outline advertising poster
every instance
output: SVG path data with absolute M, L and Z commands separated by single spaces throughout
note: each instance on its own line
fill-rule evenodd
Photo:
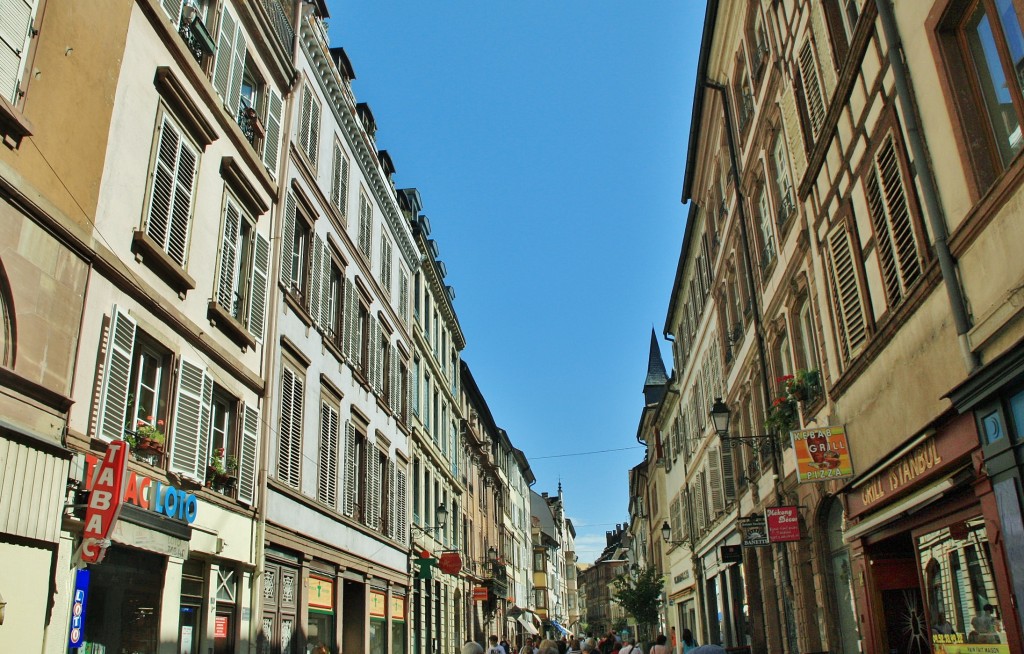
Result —
M 796 430 L 790 432 L 795 455 L 799 482 L 817 482 L 853 476 L 854 472 L 850 455 L 844 426 L 827 426 L 819 428 Z
M 765 515 L 770 543 L 799 541 L 801 537 L 799 525 L 798 506 L 766 507 Z

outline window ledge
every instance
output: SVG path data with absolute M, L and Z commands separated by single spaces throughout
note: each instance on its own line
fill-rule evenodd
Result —
M 15 149 L 19 148 L 22 137 L 33 135 L 33 126 L 22 113 L 13 105 L 4 98 L 0 97 L 0 131 L 5 141 Z
M 250 348 L 255 347 L 256 343 L 255 338 L 251 335 L 243 324 L 234 317 L 221 305 L 214 301 L 210 301 L 208 309 L 208 317 L 212 324 L 216 326 L 224 332 L 237 344 L 241 347 L 243 352 Z
M 302 296 L 297 293 L 293 290 L 279 283 L 286 304 L 295 311 L 296 315 L 308 326 L 312 326 L 313 321 L 304 305 Z
M 149 267 L 179 294 L 180 299 L 184 299 L 186 293 L 196 287 L 196 281 L 154 241 L 145 231 L 137 230 L 133 233 L 132 252 L 136 255 L 136 259 Z

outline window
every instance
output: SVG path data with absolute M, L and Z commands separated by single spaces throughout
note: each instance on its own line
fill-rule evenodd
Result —
M 883 280 L 889 307 L 898 306 L 907 295 L 911 287 L 920 279 L 922 272 L 917 236 L 913 222 L 904 180 L 903 167 L 894 136 L 890 131 L 883 139 L 868 170 L 865 182 L 868 205 L 875 234 Z
M 160 122 L 155 148 L 149 204 L 145 222 L 145 233 L 179 266 L 184 267 L 186 263 L 195 185 L 199 162 L 199 152 L 174 120 L 165 112 Z
M 814 332 L 814 325 L 809 301 L 805 301 L 801 307 L 798 316 L 798 323 L 800 347 L 801 365 L 805 370 L 814 370 L 818 369 L 818 364 L 816 350 L 816 344 Z
M 425 373 L 423 387 L 424 395 L 423 420 L 424 428 L 429 434 L 431 430 L 431 421 L 432 417 L 431 408 L 433 406 L 431 400 L 431 378 L 429 373 Z
M 285 289 L 304 302 L 308 286 L 309 262 L 311 244 L 312 226 L 310 220 L 306 218 L 305 212 L 299 209 L 295 194 L 289 191 L 286 201 L 282 251 L 281 281 Z
M 833 306 L 836 315 L 841 349 L 845 361 L 849 361 L 857 355 L 867 340 L 867 327 L 864 307 L 861 295 L 861 282 L 855 258 L 853 239 L 847 222 L 843 221 L 830 232 L 827 238 L 827 248 L 831 266 L 829 271 Z
M 359 249 L 369 261 L 372 255 L 371 249 L 372 247 L 372 206 L 365 193 L 361 193 L 360 198 L 359 221 L 358 226 L 357 241 Z
M 817 139 L 823 126 L 826 110 L 825 100 L 820 80 L 814 48 L 812 41 L 808 40 L 800 50 L 799 59 L 799 64 L 804 94 L 805 107 L 812 137 Z
M 339 409 L 335 401 L 324 398 L 321 401 L 320 424 L 320 439 L 318 451 L 318 473 L 317 500 L 333 509 L 337 503 L 337 486 L 338 472 L 340 427 L 339 418 Z
M 264 333 L 266 304 L 270 261 L 270 247 L 268 239 L 255 231 L 255 223 L 231 194 L 227 193 L 225 197 L 217 285 L 215 291 L 215 302 L 231 317 L 246 328 L 257 341 L 262 341 Z
M 379 278 L 380 283 L 384 291 L 385 295 L 390 297 L 392 293 L 392 272 L 393 268 L 392 251 L 392 247 L 391 243 L 385 234 L 381 234 L 381 241 L 380 272 Z
M 303 87 L 299 116 L 298 140 L 300 149 L 305 155 L 311 165 L 316 169 L 317 163 L 320 122 L 320 104 L 311 85 L 307 82 Z
M 343 217 L 347 215 L 347 210 L 349 175 L 349 161 L 339 141 L 335 139 L 333 156 L 331 192 L 330 200 L 332 204 L 340 213 Z
M 340 346 L 343 332 L 343 326 L 345 290 L 345 279 L 343 270 L 332 256 L 328 263 L 329 267 L 327 285 L 327 302 L 325 310 L 324 322 L 325 334 L 328 339 Z
M 209 462 L 206 480 L 210 481 L 215 456 L 217 464 L 224 468 L 225 472 L 237 471 L 237 465 L 239 453 L 237 441 L 235 437 L 238 425 L 236 418 L 237 401 L 223 390 L 215 385 L 213 390 L 210 417 L 209 452 L 205 452 L 205 460 Z
M 781 228 L 787 223 L 795 208 L 788 164 L 788 159 L 783 134 L 780 130 L 773 147 L 772 165 L 775 173 L 775 186 L 777 207 L 776 218 L 778 224 Z
M 13 105 L 17 104 L 22 93 L 21 84 L 30 44 L 35 35 L 33 28 L 33 19 L 36 6 L 35 0 L 8 0 L 4 5 L 4 27 L 0 33 L 0 94 Z
M 358 426 L 351 420 L 346 423 L 345 462 L 345 491 L 343 509 L 343 513 L 347 516 L 370 525 L 374 516 L 371 506 L 367 504 L 367 487 L 372 488 L 375 482 L 369 477 L 379 470 L 368 458 L 368 445 L 366 439 L 364 426 Z
M 771 264 L 775 261 L 776 253 L 776 247 L 773 232 L 770 207 L 769 207 L 767 190 L 762 186 L 758 198 L 758 216 L 761 235 L 762 248 L 761 257 L 761 267 L 763 272 Z M 738 300 L 738 292 L 735 296 Z
M 277 459 L 277 478 L 283 483 L 297 489 L 299 488 L 302 451 L 302 424 L 304 376 L 289 366 L 285 366 L 282 371 L 281 392 L 281 413 Z
M 413 415 L 420 416 L 420 360 L 418 356 L 414 358 L 413 368 L 412 391 L 411 407 Z

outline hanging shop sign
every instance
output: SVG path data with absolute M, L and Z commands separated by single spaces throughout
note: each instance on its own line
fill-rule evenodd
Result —
M 90 575 L 90 571 L 86 569 L 78 569 L 76 573 L 69 633 L 69 648 L 73 649 L 82 647 L 84 643 L 84 630 Z
M 765 514 L 754 514 L 739 518 L 739 525 L 740 529 L 743 534 L 742 547 L 763 547 L 768 546 L 770 542 L 768 536 Z
M 720 547 L 720 558 L 723 563 L 742 563 L 743 558 L 742 547 L 738 545 L 724 545 Z
M 168 485 L 130 470 L 124 485 L 123 502 L 161 515 L 173 520 L 189 524 L 193 523 L 197 518 L 199 502 L 194 494 L 183 489 Z M 87 490 L 94 490 L 94 472 L 99 461 L 92 453 L 85 456 L 86 464 L 85 478 Z
M 794 430 L 791 435 L 799 483 L 825 481 L 853 476 L 854 473 L 844 426 L 827 426 L 821 428 Z
M 109 541 L 109 537 L 118 518 L 123 501 L 126 481 L 128 444 L 123 441 L 115 440 L 110 442 L 93 480 L 86 513 L 84 530 L 82 543 L 79 548 L 78 557 L 82 563 L 91 564 L 99 563 L 103 560 Z M 91 479 L 92 475 L 87 475 L 87 479 Z
M 769 541 L 773 543 L 797 541 L 801 539 L 799 524 L 798 506 L 781 506 L 779 507 L 766 507 L 765 516 Z
M 477 586 L 473 588 L 473 601 L 478 602 L 483 602 L 487 601 L 489 597 L 488 588 L 483 586 Z
M 438 566 L 441 572 L 451 575 L 458 575 L 462 568 L 462 563 L 460 555 L 458 552 L 443 552 L 440 557 Z

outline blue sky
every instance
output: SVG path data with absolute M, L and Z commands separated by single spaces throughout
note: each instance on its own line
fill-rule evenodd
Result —
M 661 335 L 685 221 L 685 209 L 679 202 L 704 3 L 687 0 L 570 0 L 505 2 L 501 0 L 372 0 L 333 2 L 329 29 L 333 46 L 343 45 L 354 66 L 356 99 L 370 104 L 378 125 L 377 142 L 395 161 L 397 187 L 418 187 L 456 297 L 455 305 L 468 343 L 464 354 L 498 422 L 530 459 L 539 491 L 555 492 L 561 479 L 568 513 L 576 525 L 578 560 L 591 563 L 604 545 L 604 532 L 627 518 L 627 470 L 642 459 L 643 449 L 545 459 L 538 457 L 635 446 L 652 325 Z

